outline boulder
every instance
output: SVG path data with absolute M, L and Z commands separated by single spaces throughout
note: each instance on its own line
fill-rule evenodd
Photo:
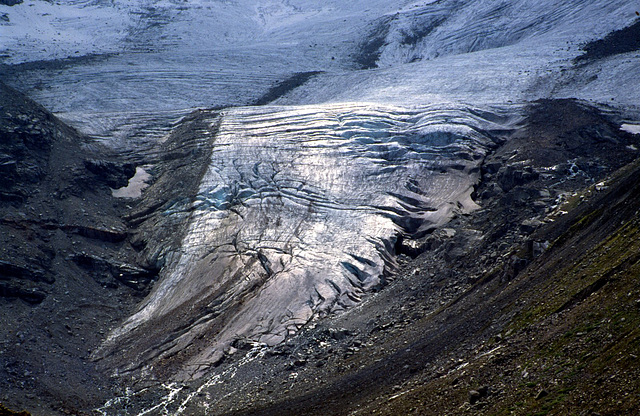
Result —
M 112 188 L 116 189 L 124 187 L 128 185 L 128 180 L 135 175 L 135 165 L 131 163 L 124 163 L 101 159 L 88 159 L 84 161 L 85 168 L 97 176 L 102 181 Z
M 527 183 L 537 179 L 540 175 L 530 166 L 509 165 L 500 169 L 498 173 L 497 182 L 502 189 L 506 192 L 516 187 Z
M 468 394 L 468 399 L 470 404 L 472 405 L 476 403 L 480 400 L 482 396 L 480 392 L 476 390 L 470 390 Z

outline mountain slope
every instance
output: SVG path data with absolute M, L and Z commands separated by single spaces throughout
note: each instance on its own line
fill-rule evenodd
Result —
M 543 227 L 532 236 L 539 239 L 552 237 L 552 247 L 521 273 L 508 288 L 494 292 L 495 302 L 488 301 L 496 317 L 511 315 L 498 334 L 487 338 L 473 353 L 462 357 L 462 365 L 445 368 L 446 374 L 424 382 L 410 382 L 401 390 L 402 396 L 395 397 L 385 404 L 368 405 L 367 409 L 376 409 L 377 414 L 503 414 L 555 414 L 570 415 L 585 412 L 610 415 L 633 414 L 639 406 L 637 379 L 640 371 L 635 361 L 640 351 L 640 333 L 637 326 L 640 321 L 640 262 L 638 242 L 640 195 L 637 178 L 640 174 L 640 165 L 635 161 L 607 180 L 607 188 L 599 192 L 592 188 L 576 197 L 582 199 L 559 220 L 560 224 Z M 489 299 L 483 296 L 474 311 L 480 313 Z M 559 228 L 566 231 L 556 237 Z
M 574 414 L 586 410 L 600 414 L 631 414 L 638 405 L 637 376 L 639 370 L 635 362 L 638 352 L 640 336 L 638 332 L 640 288 L 638 282 L 640 259 L 636 241 L 640 206 L 639 163 L 635 161 L 606 179 L 604 185 L 592 186 L 578 193 L 547 216 L 548 223 L 496 253 L 491 253 L 490 236 L 460 257 L 452 257 L 452 246 L 445 251 L 443 269 L 461 270 L 466 276 L 468 289 L 455 291 L 449 302 L 441 294 L 439 305 L 423 318 L 414 315 L 420 310 L 421 299 L 434 295 L 406 290 L 430 279 L 421 270 L 438 270 L 438 266 L 428 254 L 416 260 L 422 265 L 408 287 L 398 292 L 411 300 L 402 316 L 410 316 L 407 327 L 389 310 L 383 319 L 392 325 L 373 326 L 390 334 L 359 337 L 364 342 L 350 345 L 363 345 L 362 350 L 344 358 L 344 366 L 327 386 L 296 396 L 305 386 L 295 387 L 306 371 L 297 369 L 298 376 L 291 384 L 292 399 L 277 400 L 275 406 L 230 414 L 384 414 Z M 469 257 L 478 258 L 496 254 L 504 260 L 488 270 L 480 270 Z M 541 178 L 519 186 L 523 189 L 539 189 Z M 544 153 L 548 148 L 529 149 L 528 157 Z M 546 114 L 543 108 L 553 103 L 539 104 L 538 115 Z M 496 207 L 488 215 L 499 218 L 500 209 Z M 468 220 L 477 225 L 482 218 Z M 464 229 L 453 226 L 459 234 Z
M 126 314 L 143 296 L 155 272 L 138 266 L 127 242 L 127 229 L 121 218 L 121 207 L 111 195 L 111 187 L 117 188 L 125 185 L 133 167 L 98 144 L 61 122 L 45 109 L 20 93 L 0 83 L 0 168 L 3 174 L 0 189 L 0 304 L 3 312 L 0 333 L 0 400 L 14 407 L 27 407 L 36 414 L 49 414 L 63 408 L 73 412 L 90 407 L 109 398 L 106 394 L 108 384 L 89 360 L 90 351 L 97 346 L 107 329 Z

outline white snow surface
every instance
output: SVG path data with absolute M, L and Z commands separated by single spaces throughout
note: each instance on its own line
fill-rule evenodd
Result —
M 621 130 L 625 131 L 632 134 L 636 134 L 636 135 L 640 134 L 640 124 L 625 123 L 621 125 Z
M 633 23 L 640 2 L 619 0 L 474 0 L 409 1 L 367 0 L 344 1 L 290 0 L 198 0 L 185 2 L 181 0 L 61 0 L 54 2 L 31 0 L 15 6 L 0 6 L 0 59 L 7 65 L 46 60 L 43 64 L 18 67 L 6 80 L 87 133 L 114 139 L 127 139 L 131 129 L 160 137 L 174 119 L 197 107 L 250 105 L 276 83 L 298 72 L 325 71 L 302 87 L 279 99 L 278 104 L 303 104 L 364 101 L 403 105 L 420 105 L 441 101 L 461 101 L 477 105 L 551 97 L 574 97 L 623 105 L 637 105 L 640 82 L 639 54 L 627 53 L 584 68 L 581 77 L 569 77 L 562 71 L 572 66 L 571 59 L 582 53 L 578 46 Z M 357 71 L 360 52 L 373 37 L 382 36 L 372 58 L 380 69 Z

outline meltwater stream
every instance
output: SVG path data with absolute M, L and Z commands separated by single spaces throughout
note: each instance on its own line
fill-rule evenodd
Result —
M 137 313 L 112 333 L 105 345 L 105 351 L 118 350 L 121 345 L 133 345 L 115 365 L 118 372 L 169 373 L 174 380 L 196 379 L 223 358 L 237 340 L 275 346 L 312 319 L 356 305 L 366 293 L 384 284 L 395 270 L 398 241 L 418 238 L 457 214 L 469 212 L 477 208 L 470 195 L 479 178 L 479 164 L 494 143 L 487 131 L 504 128 L 510 119 L 506 110 L 501 114 L 450 104 L 414 109 L 359 103 L 281 107 L 247 107 L 224 110 L 214 142 L 210 163 L 192 203 L 191 214 L 179 256 L 165 266 L 160 280 Z

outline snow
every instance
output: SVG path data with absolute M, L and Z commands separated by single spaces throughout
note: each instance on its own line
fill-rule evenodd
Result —
M 128 14 L 119 12 L 118 8 L 101 7 L 91 2 L 66 2 L 27 1 L 14 7 L 0 5 L 0 14 L 7 14 L 10 22 L 2 24 L 0 36 L 0 48 L 7 57 L 5 63 L 17 63 L 30 61 L 47 60 L 98 53 L 120 52 L 128 30 L 134 23 Z
M 636 135 L 640 134 L 640 124 L 624 123 L 621 126 L 621 130 L 625 131 L 632 134 L 636 134 Z
M 142 195 L 142 191 L 147 187 L 150 180 L 152 176 L 142 167 L 138 166 L 135 173 L 133 177 L 128 180 L 128 186 L 116 189 L 112 189 L 112 195 L 117 198 L 138 198 Z
M 88 133 L 121 142 L 128 139 L 127 132 L 136 131 L 157 138 L 165 134 L 167 125 L 193 108 L 250 105 L 276 83 L 298 72 L 319 71 L 325 72 L 277 102 L 289 105 L 365 101 L 411 105 L 443 101 L 460 101 L 475 104 L 518 102 L 544 97 L 574 97 L 620 105 L 637 105 L 640 81 L 637 54 L 624 54 L 565 74 L 581 45 L 631 23 L 636 15 L 627 1 L 573 0 L 562 2 L 525 0 L 427 1 L 326 1 L 298 0 L 176 1 L 72 0 L 53 2 L 31 0 L 15 6 L 0 6 L 0 14 L 6 14 L 10 21 L 0 26 L 0 50 L 6 64 L 46 60 L 52 64 L 27 67 L 5 77 L 7 81 Z M 385 34 L 377 61 L 379 69 L 358 72 L 356 60 L 364 41 L 379 29 Z M 86 59 L 87 54 L 101 59 Z

